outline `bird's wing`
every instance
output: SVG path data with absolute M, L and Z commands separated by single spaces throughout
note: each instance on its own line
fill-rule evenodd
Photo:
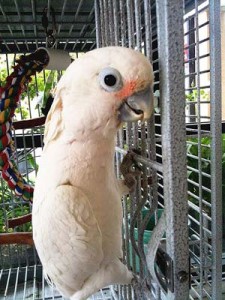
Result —
M 36 223 L 36 231 L 34 234 L 34 238 L 37 245 L 37 249 L 46 273 L 51 279 L 58 289 L 64 294 L 73 293 L 81 288 L 87 278 L 98 270 L 103 259 L 102 244 L 102 236 L 96 219 L 94 215 L 89 201 L 85 194 L 78 188 L 68 185 L 61 185 L 48 195 L 43 202 L 43 207 L 41 207 L 35 212 L 41 216 L 37 219 L 34 215 L 34 222 L 44 222 L 44 225 L 41 225 L 41 232 L 37 232 L 38 227 Z
M 46 120 L 45 125 L 44 139 L 45 145 L 51 140 L 56 138 L 62 130 L 63 129 L 62 120 L 62 101 L 59 91 L 58 93 L 55 97 L 49 112 L 48 113 Z

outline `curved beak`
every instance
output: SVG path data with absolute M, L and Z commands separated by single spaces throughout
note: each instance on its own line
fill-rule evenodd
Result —
M 147 119 L 151 116 L 153 109 L 154 98 L 152 88 L 150 85 L 148 88 L 137 93 L 135 93 L 126 99 L 125 100 L 119 108 L 118 113 L 119 111 L 119 114 L 118 119 L 122 122 L 132 122 L 140 120 L 142 120 L 142 121 Z

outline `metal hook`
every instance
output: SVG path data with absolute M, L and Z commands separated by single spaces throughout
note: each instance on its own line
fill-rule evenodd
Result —
M 55 15 L 55 11 L 53 7 L 51 6 L 50 5 L 50 9 L 52 20 L 52 29 L 48 29 L 49 24 L 48 13 L 48 8 L 46 7 L 44 8 L 42 16 L 42 25 L 45 31 L 46 35 L 46 44 L 47 48 L 53 48 L 55 43 L 56 25 Z

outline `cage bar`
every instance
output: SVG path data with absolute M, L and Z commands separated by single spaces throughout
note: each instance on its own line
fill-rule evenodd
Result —
M 153 64 L 155 80 L 154 87 L 156 105 L 153 118 L 144 124 L 130 124 L 123 127 L 118 134 L 115 161 L 116 174 L 120 177 L 119 165 L 130 147 L 140 149 L 139 155 L 135 155 L 135 160 L 142 170 L 142 178 L 138 178 L 137 190 L 129 196 L 123 198 L 123 260 L 140 278 L 141 286 L 111 286 L 100 291 L 89 299 L 128 300 L 200 299 L 221 300 L 222 296 L 222 265 L 222 230 L 221 221 L 222 207 L 221 184 L 221 47 L 220 1 L 212 0 L 157 1 L 153 0 L 95 0 L 90 1 L 78 0 L 50 1 L 45 0 L 45 7 L 55 6 L 58 27 L 55 47 L 76 53 L 74 56 L 98 47 L 113 45 L 131 47 L 144 53 Z M 44 279 L 40 262 L 33 247 L 17 245 L 0 245 L 0 297 L 6 300 L 17 299 L 63 299 Z M 11 64 L 19 54 L 32 51 L 39 46 L 45 46 L 45 35 L 42 28 L 40 2 L 31 0 L 29 4 L 13 0 L 10 8 L 9 1 L 2 1 L 0 5 L 0 24 L 2 36 L 0 47 L 7 75 L 12 71 Z M 13 133 L 16 149 L 16 160 L 21 170 L 28 179 L 34 180 L 36 169 L 29 162 L 31 157 L 38 163 L 43 145 L 43 126 L 39 124 L 33 128 L 25 128 L 18 122 Z M 0 211 L 3 221 L 0 225 L 3 232 L 11 232 L 4 221 L 17 215 L 18 210 L 25 214 L 31 211 L 31 206 L 21 199 L 15 199 L 13 192 L 8 192 L 2 179 L 0 180 L 1 194 Z M 154 263 L 158 247 L 163 248 L 173 264 L 172 284 L 163 286 L 156 275 L 158 265 Z M 26 99 L 27 103 L 22 103 L 17 119 L 24 119 L 24 109 L 31 118 L 40 116 L 40 109 L 34 112 L 32 108 L 32 93 L 28 91 Z M 26 231 L 31 225 L 27 224 L 13 230 Z M 39 92 L 38 80 L 36 76 L 34 87 L 35 92 Z M 153 220 L 153 227 L 148 231 L 149 220 Z M 45 83 L 48 72 L 43 72 L 43 80 Z M 151 236 L 146 243 L 146 232 Z M 147 215 L 143 216 L 143 211 L 147 211 Z M 183 61 L 183 50 L 186 56 Z
M 181 158 L 186 156 L 185 142 L 184 93 L 183 51 L 183 2 L 169 1 L 164 0 L 157 2 L 158 34 L 159 39 L 160 89 L 160 97 L 162 101 L 162 151 L 166 154 L 162 157 L 163 161 L 163 174 L 164 194 L 166 213 L 166 231 L 167 251 L 173 261 L 174 291 L 169 291 L 167 295 L 168 299 L 187 299 L 189 291 L 189 266 L 187 218 L 186 173 L 186 162 Z
M 221 264 L 222 250 L 222 191 L 221 187 L 222 185 L 222 167 L 221 169 L 222 153 L 221 128 L 222 119 L 221 116 L 221 34 L 220 11 L 220 1 L 211 0 L 209 4 L 210 14 L 209 18 L 210 26 L 209 25 L 210 31 L 210 78 L 211 118 L 211 122 L 210 122 L 212 141 L 211 139 L 211 148 L 212 152 L 211 161 L 211 194 L 212 216 L 212 259 L 213 263 L 212 270 L 212 299 L 222 299 L 222 268 Z

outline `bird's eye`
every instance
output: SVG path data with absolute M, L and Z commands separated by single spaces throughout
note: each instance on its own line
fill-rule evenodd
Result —
M 108 76 L 107 74 L 104 78 L 104 81 L 105 85 L 109 86 L 110 87 L 114 86 L 116 84 L 117 80 L 117 79 L 114 75 L 110 74 Z
M 120 90 L 122 87 L 122 79 L 121 75 L 116 69 L 108 67 L 108 68 L 103 69 L 99 74 L 99 80 L 101 87 L 105 90 L 109 92 L 114 92 Z

